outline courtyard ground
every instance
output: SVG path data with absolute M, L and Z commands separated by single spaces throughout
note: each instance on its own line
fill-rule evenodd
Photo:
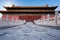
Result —
M 14 26 L 10 28 L 2 29 L 0 29 L 0 40 L 60 40 L 60 30 L 47 27 L 38 26 L 34 24 L 31 22 L 27 22 L 26 24 L 17 26 L 15 28 Z

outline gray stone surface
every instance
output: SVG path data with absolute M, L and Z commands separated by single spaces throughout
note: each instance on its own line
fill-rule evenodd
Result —
M 45 27 L 39 26 L 34 25 L 32 22 L 29 22 L 24 25 L 22 25 L 15 27 L 4 29 L 0 29 L 0 40 L 60 40 L 60 30 L 56 29 L 49 28 Z

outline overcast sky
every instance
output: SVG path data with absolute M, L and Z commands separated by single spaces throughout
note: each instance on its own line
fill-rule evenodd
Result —
M 17 6 L 43 6 L 47 4 L 50 6 L 57 6 L 59 7 L 55 10 L 60 10 L 60 0 L 0 0 L 0 10 L 4 10 L 3 6 L 12 6 L 10 5 L 15 4 Z

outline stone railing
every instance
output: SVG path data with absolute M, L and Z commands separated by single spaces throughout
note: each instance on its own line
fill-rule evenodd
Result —
M 12 21 L 4 21 L 0 20 L 0 27 L 9 26 L 20 25 L 24 25 L 22 24 L 26 23 L 26 20 L 22 20 Z

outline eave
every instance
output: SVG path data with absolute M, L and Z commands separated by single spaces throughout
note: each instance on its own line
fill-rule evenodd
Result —
M 59 6 L 53 6 L 49 7 L 41 6 L 18 6 L 8 7 L 4 6 L 5 9 L 25 9 L 23 8 L 28 9 L 36 9 L 34 8 L 39 9 L 37 8 L 42 9 L 53 9 L 53 10 L 57 8 Z
M 22 13 L 27 12 L 32 12 L 30 13 L 35 12 L 46 13 L 54 13 L 56 11 L 48 10 L 42 10 L 44 11 L 38 10 L 28 10 L 30 11 L 26 10 L 9 10 L 5 11 L 0 11 L 0 13 L 19 13 L 24 12 Z

